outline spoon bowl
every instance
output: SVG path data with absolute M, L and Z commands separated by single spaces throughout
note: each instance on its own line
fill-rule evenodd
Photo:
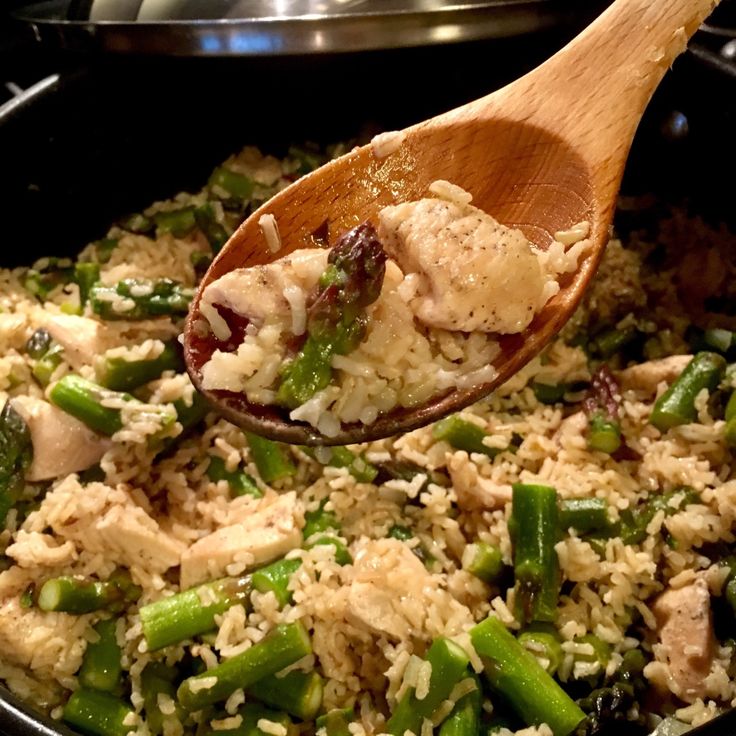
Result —
M 275 440 L 310 445 L 328 445 L 367 441 L 415 429 L 478 401 L 517 372 L 557 334 L 578 304 L 601 259 L 609 234 L 615 202 L 629 148 L 644 109 L 669 66 L 716 3 L 711 0 L 618 0 L 589 27 L 543 65 L 497 92 L 404 130 L 395 151 L 378 158 L 371 144 L 358 148 L 307 175 L 275 196 L 244 221 L 209 267 L 195 297 L 185 326 L 185 359 L 193 382 L 224 416 L 246 429 Z M 369 425 L 344 425 L 338 436 L 326 437 L 308 425 L 291 421 L 279 407 L 250 404 L 242 393 L 202 390 L 200 369 L 218 346 L 215 337 L 203 330 L 199 304 L 203 288 L 233 269 L 268 263 L 298 248 L 317 245 L 316 236 L 327 222 L 331 241 L 367 219 L 375 224 L 382 207 L 426 197 L 429 185 L 440 178 L 451 182 L 472 193 L 474 204 L 508 227 L 518 228 L 539 249 L 548 249 L 556 233 L 587 220 L 591 245 L 574 273 L 561 276 L 559 293 L 545 305 L 525 331 L 516 335 L 494 335 L 501 348 L 494 364 L 498 374 L 493 381 L 463 389 L 451 389 L 423 405 L 392 410 Z M 275 216 L 283 245 L 276 254 L 269 249 L 258 222 L 265 213 Z

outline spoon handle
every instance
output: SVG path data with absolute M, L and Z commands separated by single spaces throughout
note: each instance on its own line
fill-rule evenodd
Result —
M 546 100 L 535 109 L 535 117 L 549 130 L 550 116 L 557 116 L 555 128 L 563 134 L 574 135 L 580 150 L 593 166 L 611 160 L 612 151 L 624 145 L 627 151 L 639 121 L 654 91 L 677 56 L 685 50 L 688 41 L 719 0 L 617 0 L 567 46 L 525 78 L 530 92 L 546 96 Z M 538 89 L 541 83 L 547 89 Z

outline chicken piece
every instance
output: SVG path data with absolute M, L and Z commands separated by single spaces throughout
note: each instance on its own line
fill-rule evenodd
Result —
M 512 499 L 512 490 L 510 485 L 504 484 L 499 484 L 492 480 L 481 476 L 475 463 L 470 460 L 467 452 L 458 451 L 449 456 L 448 469 L 458 501 L 458 506 L 464 510 L 491 510 L 504 507 Z
M 131 569 L 142 568 L 148 572 L 161 574 L 179 564 L 185 545 L 167 533 L 148 512 L 134 501 L 130 493 L 123 487 L 112 488 L 98 481 L 81 486 L 75 476 L 69 476 L 46 495 L 38 510 L 30 515 L 24 524 L 26 531 L 42 531 L 49 526 L 59 540 L 72 540 L 77 546 L 91 553 L 100 553 Z
M 221 528 L 194 543 L 183 554 L 181 560 L 181 588 L 185 589 L 202 582 L 225 575 L 229 566 L 236 562 L 245 562 L 248 567 L 265 564 L 282 556 L 292 549 L 299 547 L 302 542 L 303 515 L 295 492 L 288 492 L 252 514 L 241 522 Z
M 22 529 L 17 532 L 14 543 L 7 547 L 5 554 L 16 561 L 19 567 L 24 568 L 35 569 L 40 566 L 51 567 L 63 567 L 73 562 L 77 557 L 75 545 L 69 540 L 60 545 L 52 535 L 35 532 L 28 532 Z
M 41 678 L 58 677 L 70 677 L 80 666 L 86 642 L 83 636 L 91 616 L 70 616 L 58 613 L 47 613 L 34 609 L 23 609 L 17 597 L 3 601 L 0 605 L 0 649 L 4 661 L 35 671 Z
M 408 303 L 419 320 L 430 326 L 451 330 L 519 333 L 527 327 L 534 316 L 559 289 L 556 280 L 545 273 L 541 260 L 521 231 L 507 228 L 482 211 L 470 205 L 434 199 L 424 199 L 384 208 L 379 214 L 379 236 L 387 252 L 416 286 L 415 296 Z
M 432 580 L 431 575 L 406 544 L 394 539 L 367 540 L 357 549 L 354 559 L 354 579 L 348 590 L 345 608 L 345 617 L 353 625 L 393 640 L 405 639 L 421 625 L 424 616 L 422 591 Z M 410 618 L 408 608 L 419 615 Z M 408 599 L 414 604 L 407 607 L 403 604 Z
M 10 400 L 13 407 L 26 423 L 29 429 L 33 446 L 33 460 L 26 474 L 26 480 L 33 482 L 49 480 L 84 470 L 98 463 L 110 446 L 110 442 L 90 430 L 80 421 L 44 400 L 28 396 L 17 396 Z
M 64 357 L 76 371 L 86 365 L 92 365 L 95 358 L 103 353 L 109 347 L 105 327 L 102 323 L 92 319 L 75 315 L 58 314 L 48 317 L 44 326 L 54 340 L 64 348 Z
M 659 596 L 652 606 L 657 622 L 662 653 L 657 657 L 669 666 L 671 676 L 670 689 L 683 700 L 690 703 L 706 695 L 705 679 L 711 670 L 714 654 L 714 635 L 708 585 L 704 579 L 698 578 L 692 583 L 681 588 L 667 590 Z
M 634 390 L 652 394 L 656 393 L 658 385 L 663 382 L 671 383 L 677 378 L 692 359 L 693 355 L 674 355 L 661 359 L 648 361 L 637 365 L 632 366 L 618 372 L 616 377 L 622 390 Z
M 373 583 L 354 582 L 350 585 L 347 596 L 345 612 L 348 622 L 360 628 L 364 628 L 377 635 L 383 635 L 392 640 L 404 640 L 410 635 L 411 629 L 408 622 L 394 607 L 395 592 L 386 590 Z
M 259 326 L 268 318 L 287 323 L 291 318 L 291 305 L 284 292 L 297 288 L 306 293 L 315 286 L 327 265 L 328 250 L 323 249 L 300 249 L 269 264 L 233 270 L 213 282 L 204 289 L 200 308 L 218 337 L 225 339 L 229 335 L 218 333 L 221 327 L 214 304 L 228 308 Z

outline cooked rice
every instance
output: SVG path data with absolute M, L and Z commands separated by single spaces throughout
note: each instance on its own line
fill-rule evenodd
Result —
M 652 358 L 686 353 L 685 330 L 692 319 L 684 305 L 699 297 L 733 297 L 735 237 L 677 212 L 661 222 L 657 235 L 634 232 L 625 241 L 613 240 L 584 304 L 559 339 L 492 396 L 461 413 L 488 434 L 484 444 L 500 450 L 495 456 L 458 450 L 434 438 L 431 427 L 350 449 L 379 466 L 395 461 L 418 466 L 414 478 L 358 482 L 348 469 L 322 465 L 329 457 L 290 449 L 296 475 L 269 485 L 262 480 L 243 431 L 213 414 L 164 454 L 148 441 L 177 398 L 191 403 L 193 388 L 185 375 L 166 375 L 141 390 L 142 408 L 124 413 L 125 425 L 103 452 L 97 481 L 73 474 L 28 486 L 0 536 L 7 567 L 0 575 L 0 677 L 17 696 L 59 719 L 70 692 L 79 687 L 76 675 L 100 614 L 77 616 L 22 608 L 20 600 L 31 584 L 63 574 L 105 579 L 122 566 L 143 589 L 140 600 L 121 614 L 124 665 L 130 682 L 131 732 L 148 735 L 139 675 L 152 660 L 172 665 L 194 655 L 210 667 L 257 644 L 277 623 L 301 620 L 310 632 L 315 657 L 297 665 L 316 668 L 325 678 L 323 710 L 354 706 L 353 736 L 382 733 L 389 710 L 412 688 L 423 695 L 430 673 L 422 660 L 432 639 L 447 635 L 465 649 L 477 673 L 483 665 L 469 641 L 468 629 L 491 613 L 516 632 L 513 589 L 491 587 L 462 568 L 471 543 L 498 545 L 507 564 L 513 559 L 508 524 L 512 484 L 519 481 L 553 484 L 561 498 L 604 498 L 615 518 L 649 497 L 687 485 L 698 494 L 698 502 L 653 515 L 642 542 L 629 545 L 616 536 L 598 545 L 578 534 L 565 534 L 555 547 L 565 581 L 556 623 L 564 653 L 558 679 L 580 685 L 580 678 L 601 677 L 582 637 L 593 634 L 612 648 L 606 672 L 613 675 L 627 650 L 641 648 L 649 660 L 644 675 L 670 714 L 693 725 L 710 719 L 736 699 L 732 643 L 719 640 L 697 697 L 679 691 L 658 632 L 653 603 L 662 591 L 705 581 L 715 606 L 722 604 L 728 570 L 720 561 L 736 540 L 736 480 L 720 414 L 705 394 L 697 399 L 698 421 L 660 434 L 648 421 L 653 402 L 684 367 L 645 361 L 633 366 L 614 365 L 621 382 L 621 423 L 627 446 L 641 459 L 617 459 L 588 449 L 580 400 L 544 404 L 534 395 L 534 382 L 573 384 L 590 380 L 589 363 L 575 336 L 595 325 L 636 325 Z M 285 556 L 303 560 L 290 582 L 293 601 L 281 609 L 273 594 L 253 593 L 251 611 L 238 604 L 218 616 L 216 637 L 147 653 L 138 607 L 180 591 L 182 557 L 213 534 L 244 523 L 284 499 L 297 526 L 324 501 L 337 518 L 354 564 L 337 565 L 334 545 L 290 549 Z M 421 402 L 428 381 L 453 386 L 459 358 L 477 371 L 492 362 L 496 348 L 487 341 L 441 332 L 432 339 L 407 329 L 412 320 L 402 295 L 394 290 L 374 308 L 386 310 L 385 318 L 373 322 L 358 355 L 342 356 L 334 363 L 349 388 L 347 397 L 322 392 L 298 418 L 318 425 L 331 410 L 344 421 L 372 421 L 364 412 L 367 400 L 384 407 Z M 23 270 L 0 271 L 0 389 L 5 397 L 46 396 L 33 377 L 25 341 L 79 295 L 72 289 L 56 286 L 42 303 L 23 288 Z M 94 379 L 99 356 L 138 360 L 159 355 L 165 341 L 180 332 L 180 320 L 103 322 L 88 312 L 75 316 L 96 348 L 68 342 L 55 378 L 72 371 Z M 125 235 L 100 273 L 105 284 L 124 278 L 174 277 L 191 286 L 196 282 L 189 255 L 206 247 L 197 231 L 181 238 Z M 262 156 L 252 147 L 228 162 L 233 170 L 251 175 L 264 192 L 280 189 L 296 163 Z M 273 359 L 264 373 L 254 372 L 249 390 L 265 397 L 279 361 L 277 332 L 247 336 L 244 354 L 259 350 Z M 256 482 L 264 497 L 233 496 L 228 482 L 207 477 L 210 455 L 222 459 L 228 472 L 243 468 Z M 238 689 L 205 724 L 216 729 L 233 728 L 246 695 Z M 709 292 L 691 264 L 703 247 L 725 275 Z M 253 558 L 241 550 L 217 561 L 217 574 L 249 571 Z M 701 325 L 736 327 L 734 317 L 699 313 Z M 584 226 L 556 236 L 569 250 L 587 236 Z M 437 720 L 468 690 L 464 679 L 432 719 Z M 363 606 L 366 594 L 385 605 L 386 616 L 370 617 Z M 551 736 L 543 725 L 500 732 L 517 736 Z M 156 205 L 152 213 L 207 199 L 199 195 Z M 396 524 L 410 528 L 408 542 L 386 537 Z M 649 266 L 654 250 L 669 247 L 666 265 Z M 173 702 L 162 697 L 157 707 L 171 722 Z M 194 733 L 190 727 L 168 724 L 166 733 Z M 263 722 L 260 729 L 281 736 L 281 725 Z M 426 567 L 416 555 L 427 550 L 433 560 Z M 215 678 L 203 678 L 197 687 L 212 688 Z M 420 730 L 430 732 L 434 723 L 427 718 Z

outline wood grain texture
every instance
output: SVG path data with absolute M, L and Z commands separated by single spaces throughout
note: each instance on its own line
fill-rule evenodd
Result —
M 654 90 L 691 35 L 717 4 L 714 0 L 617 0 L 593 23 L 556 55 L 522 78 L 488 96 L 408 128 L 401 149 L 383 159 L 376 159 L 369 144 L 357 149 L 302 178 L 267 202 L 238 228 L 204 276 L 185 327 L 185 353 L 188 369 L 196 386 L 228 418 L 247 429 L 277 440 L 306 444 L 343 444 L 388 436 L 421 426 L 484 397 L 536 355 L 559 331 L 578 304 L 601 259 L 606 244 L 625 162 L 636 128 Z M 273 261 L 257 222 L 267 212 L 277 218 L 283 246 L 277 257 L 312 244 L 312 235 L 327 219 L 331 243 L 343 232 L 368 219 L 375 223 L 381 207 L 426 196 L 429 183 L 444 178 L 473 193 L 473 203 L 507 226 L 520 228 L 536 246 L 547 249 L 555 232 L 587 219 L 591 224 L 592 249 L 574 274 L 561 278 L 561 292 L 548 303 L 521 335 L 500 336 L 501 356 L 494 361 L 499 377 L 492 383 L 449 392 L 425 406 L 384 414 L 371 426 L 349 425 L 335 438 L 325 438 L 309 427 L 292 423 L 279 408 L 250 405 L 241 394 L 201 390 L 200 369 L 212 353 L 213 342 L 197 336 L 194 326 L 201 318 L 198 307 L 202 288 L 232 269 Z

